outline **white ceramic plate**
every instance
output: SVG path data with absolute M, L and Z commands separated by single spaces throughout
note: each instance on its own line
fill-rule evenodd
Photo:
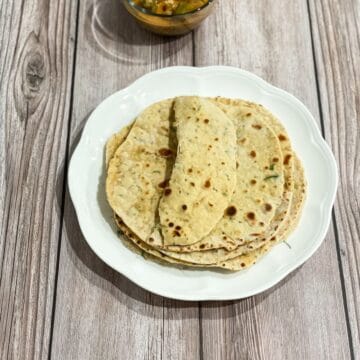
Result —
M 288 274 L 306 261 L 319 247 L 325 236 L 330 222 L 332 205 L 334 201 L 338 179 L 336 163 L 330 149 L 323 139 L 315 120 L 305 106 L 293 96 L 284 91 L 274 87 L 255 75 L 237 68 L 217 66 L 204 68 L 180 67 L 167 68 L 147 74 L 128 87 L 110 96 L 97 107 L 88 120 L 79 143 L 71 159 L 68 178 L 71 196 L 76 210 L 82 232 L 91 248 L 103 261 L 138 285 L 154 293 L 167 297 L 186 300 L 223 300 L 244 298 L 261 292 L 276 284 Z M 291 138 L 293 146 L 303 163 L 308 183 L 308 195 L 301 220 L 297 228 L 288 240 L 291 248 L 284 244 L 280 244 L 250 269 L 234 273 L 226 273 L 209 270 L 182 270 L 157 264 L 138 255 L 127 249 L 118 238 L 111 211 L 107 204 L 104 189 L 104 149 L 107 139 L 114 133 L 130 122 L 147 106 L 159 100 L 180 95 L 219 96 L 245 99 L 260 103 L 272 111 L 284 124 Z

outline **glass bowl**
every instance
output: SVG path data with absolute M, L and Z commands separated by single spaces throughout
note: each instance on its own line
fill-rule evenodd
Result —
M 143 28 L 158 34 L 168 36 L 173 36 L 186 34 L 196 28 L 212 11 L 214 6 L 215 0 L 211 0 L 200 8 L 185 14 L 177 15 L 163 15 L 155 14 L 144 8 L 137 5 L 131 0 L 123 0 L 123 4 L 127 10 Z

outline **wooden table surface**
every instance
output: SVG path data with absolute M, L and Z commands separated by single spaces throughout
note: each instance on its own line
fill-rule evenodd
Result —
M 360 0 L 282 0 L 272 1 L 220 0 L 215 13 L 196 31 L 178 39 L 161 38 L 141 30 L 125 12 L 119 0 L 70 0 L 66 1 L 26 0 L 0 0 L 0 359 L 7 359 L 218 359 L 337 359 L 360 359 L 360 43 Z M 335 154 L 339 168 L 340 183 L 330 229 L 322 246 L 307 263 L 269 291 L 241 301 L 190 303 L 165 299 L 143 290 L 107 266 L 92 252 L 82 236 L 68 191 L 66 179 L 68 162 L 88 116 L 103 99 L 149 71 L 171 65 L 207 66 L 216 64 L 229 65 L 243 68 L 292 93 L 304 102 L 318 121 L 323 134 Z

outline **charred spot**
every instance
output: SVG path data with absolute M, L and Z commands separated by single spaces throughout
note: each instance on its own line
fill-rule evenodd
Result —
M 240 167 L 239 166 L 239 163 L 237 161 L 236 163 L 236 168 Z
M 263 227 L 264 226 L 264 222 L 259 222 L 259 225 Z
M 270 211 L 272 210 L 272 205 L 267 203 L 265 205 L 265 210 L 269 212 Z
M 256 237 L 262 235 L 259 233 L 253 233 L 250 235 Z
M 173 151 L 171 149 L 165 148 L 161 148 L 159 151 L 159 155 L 162 157 L 167 158 L 171 157 L 173 155 Z
M 187 210 L 187 206 L 188 205 L 184 204 L 183 203 L 182 208 L 184 211 Z
M 174 228 L 177 230 L 181 230 L 181 225 L 180 227 L 179 225 Z
M 251 185 L 254 185 L 258 182 L 254 179 L 252 179 L 250 182 Z
M 258 130 L 262 129 L 262 126 L 258 124 L 253 124 L 252 127 Z
M 171 194 L 172 190 L 170 188 L 166 188 L 164 192 L 165 197 L 166 196 L 169 196 Z
M 195 187 L 195 183 L 194 182 L 190 182 L 190 185 L 194 187 Z
M 131 238 L 133 238 L 133 234 L 129 233 L 128 236 Z
M 245 267 L 247 265 L 245 263 L 241 263 L 241 267 Z
M 246 215 L 249 220 L 255 220 L 255 216 L 256 217 L 254 212 L 248 212 L 250 213 L 246 213 L 248 214 Z
M 280 141 L 284 141 L 287 140 L 286 136 L 282 134 L 281 133 L 278 137 Z
M 205 181 L 204 186 L 205 188 L 209 188 L 211 185 L 210 179 L 209 179 Z
M 147 163 L 145 166 L 148 167 L 151 165 Z
M 154 242 L 154 239 L 151 237 L 150 236 L 149 241 L 150 243 Z
M 168 225 L 169 227 L 173 227 L 174 225 L 174 223 L 170 222 Z
M 276 239 L 276 237 L 275 236 L 271 238 L 270 241 L 275 241 Z
M 288 165 L 290 160 L 292 156 L 291 154 L 287 154 L 284 159 L 284 165 Z
M 201 244 L 200 247 L 200 249 L 204 249 L 205 248 L 205 244 Z
M 223 240 L 227 240 L 227 236 L 223 236 Z
M 237 210 L 235 206 L 229 206 L 226 210 L 226 215 L 230 216 L 234 216 L 237 212 Z
M 209 119 L 205 118 L 207 119 L 204 119 L 204 123 L 207 124 L 209 123 Z
M 225 162 L 221 162 L 222 165 L 225 165 Z
M 138 239 L 137 244 L 140 244 L 142 242 L 139 240 Z
M 212 145 L 208 145 L 208 149 L 209 151 L 212 147 Z
M 246 114 L 246 117 L 249 117 L 253 114 L 251 113 L 250 112 Z
M 174 238 L 175 236 L 180 237 L 181 235 L 179 231 L 175 230 L 174 229 L 173 234 Z
M 246 138 L 242 138 L 240 141 L 240 143 L 244 144 L 247 140 Z
M 217 137 L 213 140 L 218 141 L 219 141 L 219 138 Z
M 192 167 L 191 169 L 190 167 L 188 170 L 188 173 L 192 173 L 193 171 Z
M 209 202 L 208 202 L 208 205 L 211 207 L 215 206 L 211 203 Z
M 256 153 L 253 149 L 250 153 L 250 156 L 254 158 L 256 157 Z
M 271 160 L 274 162 L 275 162 L 275 163 L 279 161 L 279 158 L 275 157 Z
M 168 187 L 169 183 L 169 179 L 165 179 L 165 180 L 158 184 L 159 187 L 163 189 L 166 189 L 164 188 Z

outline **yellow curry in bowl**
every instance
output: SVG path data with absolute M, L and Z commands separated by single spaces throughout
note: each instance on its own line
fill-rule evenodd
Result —
M 216 0 L 123 0 L 123 3 L 128 12 L 132 15 L 139 24 L 146 29 L 155 33 L 167 36 L 173 36 L 185 34 L 196 28 L 212 11 Z
M 201 8 L 209 2 L 209 0 L 134 0 L 135 4 L 148 10 L 155 14 L 162 15 L 180 15 L 189 13 Z

